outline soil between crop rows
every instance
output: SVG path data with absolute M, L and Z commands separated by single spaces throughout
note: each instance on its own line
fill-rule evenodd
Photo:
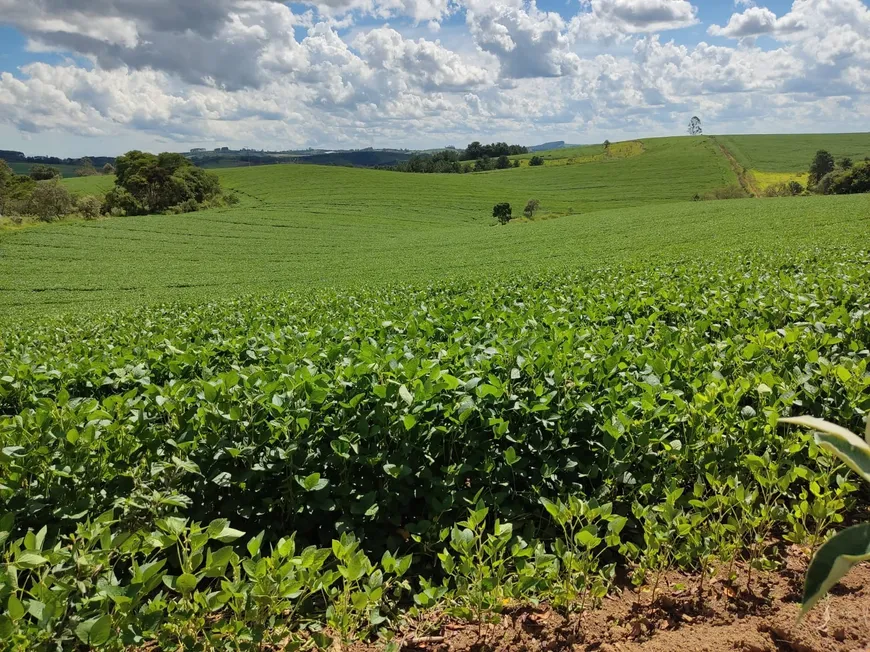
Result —
M 581 620 L 565 617 L 545 605 L 508 608 L 497 623 L 480 626 L 437 617 L 408 625 L 397 638 L 402 650 L 417 652 L 491 652 L 526 651 L 675 652 L 870 652 L 870 564 L 857 565 L 803 621 L 798 623 L 803 578 L 808 555 L 794 546 L 788 549 L 785 562 L 777 572 L 753 574 L 751 587 L 747 590 L 745 568 L 733 584 L 714 580 L 705 591 L 704 601 L 697 599 L 698 579 L 673 573 L 661 581 L 655 601 L 651 605 L 651 592 L 647 586 L 639 591 L 628 588 L 610 595 L 599 609 L 586 612 Z M 383 644 L 358 644 L 333 648 L 349 652 L 372 652 L 383 649 Z

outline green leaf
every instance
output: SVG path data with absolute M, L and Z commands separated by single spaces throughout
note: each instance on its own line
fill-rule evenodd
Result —
M 403 424 L 406 430 L 409 431 L 413 428 L 417 421 L 413 415 L 407 414 L 409 415 L 404 415 L 403 420 Z
M 48 563 L 48 559 L 40 555 L 33 553 L 24 553 L 16 558 L 14 562 L 17 567 L 28 569 L 33 569 Z
M 870 483 L 870 444 L 848 430 L 824 420 L 811 417 L 797 417 L 779 420 L 784 423 L 802 426 L 816 431 L 816 440 L 821 447 L 837 456 L 866 481 Z
M 26 611 L 24 606 L 20 600 L 13 594 L 9 598 L 7 608 L 9 616 L 13 621 L 17 621 L 24 617 Z
M 177 578 L 175 588 L 180 592 L 184 594 L 192 592 L 196 587 L 198 583 L 197 577 L 189 573 L 184 573 Z
M 319 473 L 313 473 L 305 478 L 296 477 L 296 482 L 307 491 L 320 491 L 328 485 L 328 480 L 322 479 Z
M 75 632 L 77 636 L 84 644 L 94 646 L 100 646 L 108 642 L 112 635 L 111 626 L 112 623 L 110 615 L 104 615 L 97 618 L 93 618 L 82 622 L 76 627 Z
M 838 533 L 819 548 L 811 563 L 806 576 L 801 616 L 805 615 L 856 563 L 870 560 L 870 522 L 848 528 Z
M 399 394 L 402 399 L 410 406 L 413 402 L 413 396 L 404 384 L 399 387 Z
M 505 459 L 509 466 L 513 466 L 520 459 L 515 450 L 511 445 L 504 453 Z
M 251 557 L 255 557 L 258 555 L 265 532 L 266 531 L 261 531 L 258 535 L 252 538 L 247 542 L 246 547 L 248 552 Z

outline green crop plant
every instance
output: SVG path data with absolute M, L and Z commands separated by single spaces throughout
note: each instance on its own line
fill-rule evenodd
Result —
M 614 571 L 614 564 L 601 565 L 601 558 L 609 550 L 619 550 L 621 546 L 620 535 L 627 522 L 627 518 L 612 514 L 612 504 L 599 505 L 596 501 L 587 501 L 575 496 L 569 496 L 566 501 L 559 500 L 552 502 L 543 497 L 540 501 L 561 531 L 561 536 L 556 538 L 552 550 L 556 563 L 554 569 L 556 575 L 552 581 L 553 604 L 582 613 L 588 607 L 595 607 L 608 592 Z
M 870 523 L 862 523 L 843 530 L 834 535 L 817 550 L 807 571 L 802 606 L 802 615 L 811 610 L 840 579 L 857 563 L 870 560 Z M 864 440 L 848 430 L 824 420 L 812 417 L 782 418 L 781 423 L 797 425 L 815 431 L 815 437 L 819 445 L 839 458 L 865 481 L 870 483 L 870 418 L 868 418 Z

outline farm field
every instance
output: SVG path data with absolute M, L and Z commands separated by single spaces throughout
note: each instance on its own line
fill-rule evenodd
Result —
M 729 149 L 742 165 L 748 169 L 766 172 L 778 172 L 805 173 L 816 152 L 823 149 L 828 150 L 837 160 L 847 156 L 858 162 L 870 155 L 870 133 L 851 133 L 847 134 L 766 135 L 726 136 L 714 137 Z
M 0 232 L 0 555 L 0 634 L 15 651 L 81 645 L 144 649 L 429 649 L 464 623 L 478 636 L 452 649 L 523 649 L 519 640 L 491 642 L 506 622 L 527 633 L 565 623 L 547 635 L 555 650 L 614 642 L 634 648 L 633 622 L 664 649 L 681 643 L 675 633 L 714 608 L 733 624 L 737 610 L 754 625 L 733 643 L 832 651 L 870 636 L 858 613 L 867 590 L 859 584 L 833 598 L 845 611 L 818 609 L 796 626 L 798 584 L 810 550 L 867 511 L 870 495 L 860 477 L 819 447 L 811 433 L 777 420 L 806 413 L 863 433 L 870 408 L 870 194 L 691 202 L 692 195 L 738 183 L 728 161 L 709 138 L 648 139 L 630 156 L 472 174 L 417 174 L 299 165 L 220 170 L 221 183 L 242 198 L 237 206 L 187 214 L 110 218 Z M 541 200 L 541 219 L 495 227 L 492 204 L 509 200 L 517 213 L 531 197 Z M 64 181 L 85 195 L 109 188 L 110 177 Z M 619 604 L 618 623 L 600 614 Z M 551 622 L 523 628 L 523 618 Z
M 480 265 L 509 272 L 516 265 L 534 268 L 560 262 L 590 264 L 621 257 L 638 224 L 670 249 L 685 241 L 681 234 L 664 241 L 652 232 L 689 221 L 695 229 L 703 224 L 684 217 L 684 211 L 717 211 L 713 206 L 655 209 L 662 218 L 656 226 L 636 210 L 595 218 L 599 211 L 640 206 L 661 206 L 690 198 L 694 193 L 737 182 L 731 169 L 710 143 L 703 140 L 675 139 L 652 141 L 641 156 L 586 165 L 519 169 L 468 175 L 418 175 L 369 170 L 293 165 L 219 171 L 224 186 L 236 190 L 243 200 L 240 206 L 184 216 L 159 216 L 57 224 L 0 234 L 0 305 L 9 307 L 7 317 L 30 306 L 40 311 L 138 304 L 142 301 L 229 294 L 330 284 L 405 280 L 480 273 Z M 512 225 L 505 230 L 492 227 L 491 205 L 506 199 L 520 210 L 531 197 L 542 201 L 541 217 L 573 216 L 556 224 Z M 76 190 L 92 194 L 108 177 L 67 181 Z M 747 212 L 738 211 L 737 230 L 753 219 Z M 659 184 L 659 174 L 667 174 L 675 182 Z M 811 208 L 812 221 L 820 213 Z

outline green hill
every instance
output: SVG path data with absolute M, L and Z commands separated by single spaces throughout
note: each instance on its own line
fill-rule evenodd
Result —
M 765 172 L 784 172 L 799 173 L 806 172 L 816 152 L 823 149 L 831 152 L 835 158 L 849 157 L 857 161 L 870 156 L 870 133 L 853 133 L 849 134 L 764 135 L 732 136 L 717 136 L 716 140 L 726 147 L 745 168 Z

